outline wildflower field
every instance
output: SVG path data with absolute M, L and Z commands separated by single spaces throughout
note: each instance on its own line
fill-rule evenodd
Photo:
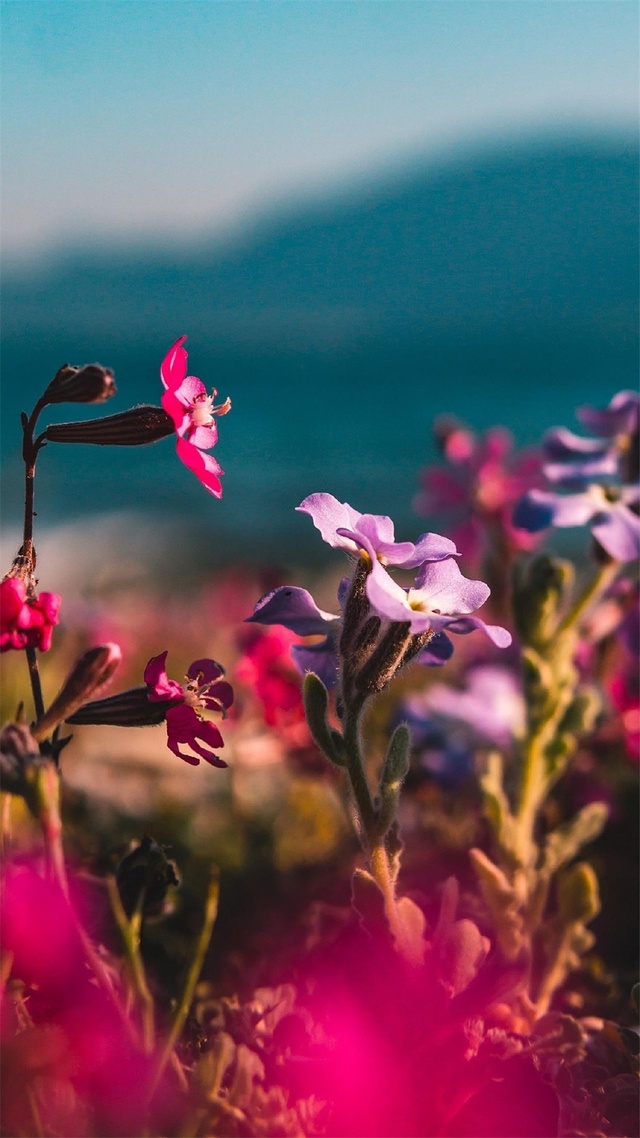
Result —
M 233 403 L 189 372 L 184 336 L 159 350 L 158 402 L 76 420 L 72 406 L 108 403 L 118 392 L 109 367 L 63 365 L 22 418 L 25 500 L 22 540 L 0 583 L 3 720 L 1 736 L 2 930 L 1 1134 L 12 1136 L 189 1138 L 267 1136 L 631 1137 L 638 1134 L 637 844 L 640 723 L 637 559 L 640 554 L 639 395 L 613 391 L 607 407 L 578 406 L 574 425 L 550 425 L 538 446 L 521 452 L 501 425 L 481 434 L 437 408 L 434 429 L 441 459 L 406 480 L 416 528 L 406 541 L 373 502 L 342 503 L 331 492 L 331 473 L 291 510 L 333 550 L 332 568 L 318 572 L 249 562 L 204 574 L 177 538 L 169 557 L 184 568 L 162 582 L 137 582 L 61 596 L 47 587 L 47 558 L 39 557 L 38 488 L 54 446 L 72 463 L 76 446 L 122 448 L 176 444 L 176 478 L 201 482 L 203 520 L 215 531 L 216 498 L 234 493 L 213 453 Z M 69 404 L 69 422 L 47 422 L 49 408 Z

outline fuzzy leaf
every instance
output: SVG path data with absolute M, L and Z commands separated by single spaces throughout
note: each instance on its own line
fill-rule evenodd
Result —
M 582 847 L 600 835 L 606 823 L 609 811 L 605 804 L 596 802 L 586 806 L 570 821 L 550 833 L 546 839 L 543 863 L 543 871 L 550 875 L 578 854 Z
M 315 742 L 329 760 L 338 766 L 345 766 L 344 761 L 339 752 L 337 732 L 329 727 L 327 720 L 329 697 L 327 689 L 321 679 L 314 672 L 310 672 L 305 675 L 303 686 L 303 696 L 305 713 L 310 730 Z
M 557 901 L 560 920 L 565 924 L 585 924 L 596 916 L 600 909 L 600 902 L 597 878 L 593 869 L 588 863 L 583 862 L 570 867 L 557 877 Z
M 522 944 L 522 918 L 518 911 L 518 900 L 515 892 L 502 870 L 497 866 L 479 849 L 470 849 L 471 862 L 477 876 L 482 895 L 491 913 L 499 943 L 506 958 L 512 961 L 518 954 Z

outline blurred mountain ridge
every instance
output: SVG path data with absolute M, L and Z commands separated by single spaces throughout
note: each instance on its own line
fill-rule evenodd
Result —
M 421 162 L 347 185 L 331 197 L 274 212 L 225 240 L 86 248 L 5 270 L 3 277 L 3 507 L 7 519 L 17 520 L 20 506 L 19 411 L 29 409 L 61 363 L 99 361 L 114 368 L 119 389 L 107 412 L 160 399 L 159 362 L 175 338 L 188 333 L 189 369 L 233 401 L 233 413 L 222 421 L 216 455 L 226 471 L 223 500 L 215 503 L 176 459 L 171 439 L 149 448 L 48 447 L 41 463 L 37 508 L 49 519 L 131 509 L 193 518 L 202 535 L 215 527 L 215 548 L 233 555 L 315 557 L 319 542 L 293 508 L 310 492 L 326 489 L 363 511 L 392 514 L 406 537 L 437 524 L 410 514 L 420 466 L 435 458 L 430 426 L 436 413 L 453 413 L 481 429 L 499 421 L 512 429 L 520 443 L 534 443 L 551 424 L 575 426 L 574 407 L 585 402 L 603 406 L 617 390 L 638 385 L 638 146 L 635 137 L 613 135 L 512 140 L 433 164 Z M 46 414 L 57 420 L 103 414 L 105 409 L 57 407 Z

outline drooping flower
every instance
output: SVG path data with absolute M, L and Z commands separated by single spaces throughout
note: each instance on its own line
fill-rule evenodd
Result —
M 413 635 L 431 631 L 438 633 L 445 631 L 466 634 L 480 628 L 499 647 L 508 647 L 512 639 L 510 633 L 501 626 L 486 624 L 479 618 L 468 615 L 478 609 L 488 598 L 491 589 L 483 582 L 465 579 L 452 557 L 442 561 L 425 563 L 418 572 L 414 588 L 405 589 L 396 583 L 379 563 L 375 563 L 366 581 L 366 591 L 373 611 L 386 620 L 399 623 L 408 623 Z
M 233 692 L 230 684 L 219 678 L 225 674 L 222 666 L 210 659 L 200 659 L 193 662 L 187 672 L 186 683 L 182 685 L 168 677 L 165 667 L 167 651 L 148 661 L 144 674 L 148 700 L 154 703 L 169 703 L 164 716 L 167 725 L 168 747 L 176 755 L 191 765 L 198 765 L 201 758 L 215 766 L 226 767 L 226 763 L 211 750 L 225 745 L 217 726 L 203 718 L 203 711 L 216 711 L 224 715 L 233 702 Z M 180 743 L 189 746 L 196 754 L 192 755 L 180 750 Z
M 187 375 L 187 352 L 182 346 L 187 337 L 183 336 L 172 346 L 162 362 L 160 373 L 162 382 L 166 390 L 162 397 L 162 406 L 173 421 L 178 438 L 176 445 L 178 456 L 196 475 L 208 491 L 219 498 L 223 495 L 220 477 L 223 472 L 217 460 L 207 453 L 217 442 L 218 435 L 215 417 L 224 415 L 230 410 L 231 404 L 229 398 L 222 404 L 215 406 L 213 401 L 217 393 L 214 388 L 210 396 L 199 378 Z
M 51 647 L 53 627 L 58 623 L 58 614 L 61 602 L 60 595 L 53 593 L 43 592 L 38 595 L 28 595 L 27 588 L 22 579 L 15 577 L 5 579 L 0 585 L 0 653 L 14 649 L 35 648 L 47 652 Z
M 619 392 L 604 411 L 585 407 L 576 412 L 584 425 L 598 433 L 599 438 L 583 438 L 562 427 L 552 429 L 545 437 L 545 451 L 550 461 L 543 467 L 546 478 L 557 490 L 531 489 L 517 505 L 513 517 L 515 525 L 534 533 L 552 526 L 562 528 L 590 524 L 594 538 L 613 559 L 621 561 L 633 560 L 640 555 L 640 519 L 634 509 L 640 501 L 640 485 L 638 481 L 638 428 L 640 397 L 632 392 Z
M 307 513 L 325 541 L 334 548 L 340 548 L 358 557 L 364 549 L 375 559 L 384 564 L 413 568 L 427 561 L 436 561 L 458 555 L 453 541 L 434 533 L 424 533 L 415 544 L 410 542 L 396 543 L 394 539 L 394 524 L 390 517 L 370 514 L 361 514 L 346 503 L 341 503 L 329 493 L 317 493 L 309 496 L 296 508 L 298 512 Z
M 440 524 L 446 527 L 462 554 L 475 561 L 488 542 L 494 542 L 496 526 L 511 551 L 531 550 L 537 541 L 531 535 L 513 527 L 511 517 L 513 506 L 526 490 L 541 483 L 542 458 L 539 453 L 529 450 L 513 453 L 513 437 L 505 429 L 493 428 L 480 437 L 451 417 L 436 419 L 435 434 L 442 449 L 446 465 L 430 465 L 421 472 L 421 490 L 414 500 L 414 509 L 422 516 L 440 518 Z

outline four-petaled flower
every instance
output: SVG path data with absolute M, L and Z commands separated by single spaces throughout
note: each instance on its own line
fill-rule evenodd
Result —
M 224 673 L 222 666 L 210 659 L 200 659 L 193 662 L 187 672 L 187 683 L 182 685 L 167 676 L 165 665 L 167 655 L 166 651 L 148 661 L 144 674 L 144 679 L 147 686 L 147 698 L 153 703 L 169 703 L 165 716 L 167 726 L 168 746 L 173 753 L 191 765 L 198 765 L 201 758 L 215 766 L 226 767 L 226 763 L 210 749 L 224 746 L 223 738 L 215 724 L 203 718 L 203 711 L 218 711 L 224 716 L 233 701 L 233 692 L 230 684 L 220 678 Z M 180 743 L 188 746 L 197 754 L 191 755 L 180 750 Z
M 396 623 L 407 622 L 413 635 L 429 631 L 465 634 L 480 628 L 499 648 L 509 647 L 512 639 L 510 633 L 501 626 L 486 624 L 479 618 L 468 615 L 480 607 L 490 595 L 490 589 L 484 582 L 465 579 L 454 559 L 424 563 L 416 576 L 415 587 L 406 589 L 395 582 L 378 562 L 374 563 L 366 582 L 366 592 L 373 611 L 382 618 Z
M 53 593 L 43 592 L 38 595 L 28 596 L 25 583 L 19 578 L 7 578 L 0 585 L 0 653 L 13 649 L 37 648 L 41 651 L 48 651 L 51 646 L 53 628 L 58 622 L 58 614 L 61 602 L 60 595 Z
M 179 457 L 196 475 L 208 491 L 218 498 L 222 496 L 221 476 L 224 472 L 215 458 L 205 453 L 216 444 L 218 435 L 215 417 L 226 414 L 232 406 L 229 399 L 216 407 L 213 402 L 217 393 L 214 388 L 210 396 L 199 378 L 187 375 L 187 352 L 182 346 L 186 338 L 182 336 L 171 348 L 162 362 L 160 374 L 165 391 L 162 397 L 162 406 L 174 423 L 177 435 L 176 449 Z

